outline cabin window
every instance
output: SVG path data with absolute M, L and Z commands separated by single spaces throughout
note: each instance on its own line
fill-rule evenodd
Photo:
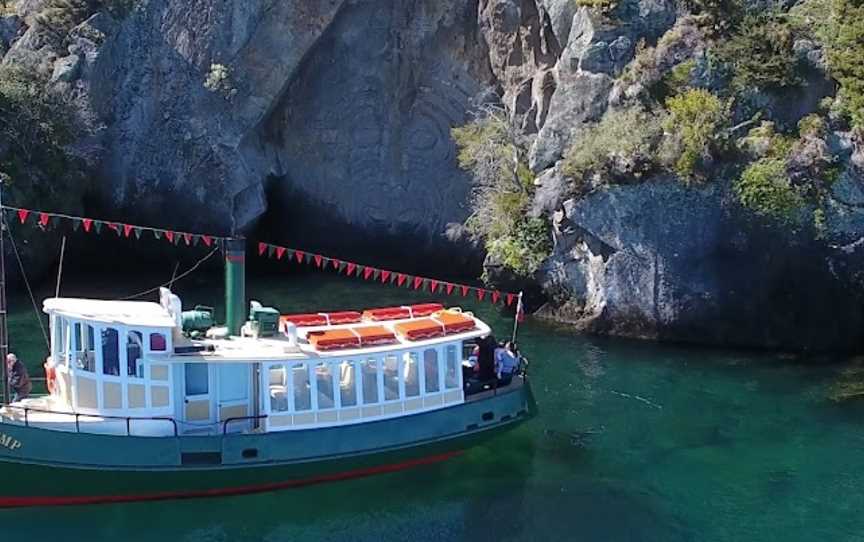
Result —
M 318 409 L 329 409 L 335 407 L 334 393 L 333 372 L 329 363 L 319 363 L 315 368 L 315 372 L 317 388 Z
M 103 372 L 106 375 L 120 376 L 120 371 L 119 346 L 118 332 L 115 328 L 104 328 L 101 332 Z
M 67 341 L 68 327 L 69 323 L 65 318 L 59 317 L 55 317 L 54 340 L 54 349 L 55 361 L 60 364 L 66 363 L 67 359 L 68 346 Z
M 127 375 L 131 377 L 140 378 L 144 378 L 144 374 L 142 357 L 143 345 L 143 337 L 141 332 L 135 331 L 130 331 L 127 336 L 126 353 L 127 351 Z
M 186 396 L 194 396 L 207 395 L 209 392 L 209 366 L 205 363 L 185 363 L 185 392 Z
M 459 387 L 459 382 L 458 377 L 460 369 L 459 357 L 457 355 L 457 347 L 454 345 L 448 345 L 446 348 L 446 361 L 445 380 L 444 384 L 447 389 L 454 389 Z
M 284 365 L 277 365 L 269 368 L 269 384 L 270 406 L 271 412 L 288 412 L 289 406 L 287 392 L 287 371 Z
M 293 391 L 295 403 L 295 411 L 306 411 L 311 409 L 311 382 L 309 376 L 309 366 L 305 364 L 301 363 L 292 366 L 293 387 Z
M 378 361 L 374 357 L 361 362 L 361 384 L 363 404 L 374 404 L 379 402 L 377 379 L 378 371 Z
M 403 376 L 405 383 L 405 397 L 417 397 L 420 393 L 419 364 L 419 355 L 415 352 L 406 352 L 403 357 Z
M 340 403 L 341 407 L 352 407 L 357 405 L 356 366 L 356 362 L 351 360 L 346 360 L 339 365 L 340 371 Z
M 384 401 L 400 400 L 399 387 L 398 360 L 395 355 L 387 355 L 384 359 L 383 373 L 384 389 Z
M 74 351 L 75 359 L 75 367 L 80 370 L 91 372 L 95 372 L 95 331 L 92 325 L 83 325 L 77 322 L 74 327 L 75 342 Z
M 166 338 L 164 334 L 160 333 L 151 333 L 149 338 L 150 346 L 150 350 L 156 352 L 162 352 L 167 349 Z
M 438 352 L 434 349 L 427 349 L 423 354 L 424 361 L 425 393 L 435 393 L 440 391 L 439 381 Z

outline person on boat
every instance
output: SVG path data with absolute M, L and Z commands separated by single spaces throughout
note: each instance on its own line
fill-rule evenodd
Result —
M 518 366 L 518 355 L 514 343 L 509 341 L 495 350 L 495 367 L 496 377 L 500 385 L 508 385 L 512 380 Z
M 16 402 L 28 397 L 32 390 L 32 384 L 28 373 L 24 365 L 17 357 L 14 353 L 9 353 L 6 358 L 6 362 L 9 385 L 12 395 L 12 402 Z

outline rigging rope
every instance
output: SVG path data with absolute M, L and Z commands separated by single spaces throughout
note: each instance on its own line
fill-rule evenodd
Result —
M 119 300 L 130 300 L 142 297 L 149 294 L 156 292 L 161 288 L 170 286 L 174 283 L 184 278 L 197 270 L 200 266 L 217 252 L 219 251 L 219 247 L 215 247 L 205 256 L 197 262 L 188 270 L 178 276 L 174 277 L 169 281 L 147 290 L 136 294 L 121 298 Z
M 15 256 L 19 266 L 20 271 L 33 306 L 44 339 L 46 344 L 47 351 L 50 352 L 50 342 L 34 295 L 21 258 L 11 230 L 5 220 L 5 215 L 2 219 L 3 226 L 6 230 Z

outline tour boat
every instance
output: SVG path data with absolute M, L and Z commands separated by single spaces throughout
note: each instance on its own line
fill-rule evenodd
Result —
M 445 460 L 493 435 L 530 418 L 534 411 L 533 397 L 523 369 L 510 382 L 467 386 L 462 372 L 467 349 L 490 334 L 490 328 L 473 314 L 435 304 L 309 314 L 285 314 L 253 302 L 247 316 L 245 293 L 245 242 L 239 238 L 225 241 L 226 289 L 226 326 L 214 328 L 210 309 L 183 310 L 179 297 L 163 288 L 157 302 L 50 298 L 42 306 L 50 320 L 51 353 L 45 364 L 49 395 L 3 405 L 0 417 L 0 507 L 88 504 L 231 495 L 274 490 L 394 471 Z

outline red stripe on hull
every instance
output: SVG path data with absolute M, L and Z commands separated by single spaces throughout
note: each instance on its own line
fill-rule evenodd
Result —
M 137 495 L 71 496 L 46 496 L 0 497 L 0 508 L 84 505 L 198 498 L 233 496 L 292 488 L 365 477 L 404 470 L 419 466 L 437 463 L 460 455 L 463 451 L 454 451 L 403 462 L 347 471 L 315 477 L 266 484 L 242 486 L 204 490 L 167 492 Z

